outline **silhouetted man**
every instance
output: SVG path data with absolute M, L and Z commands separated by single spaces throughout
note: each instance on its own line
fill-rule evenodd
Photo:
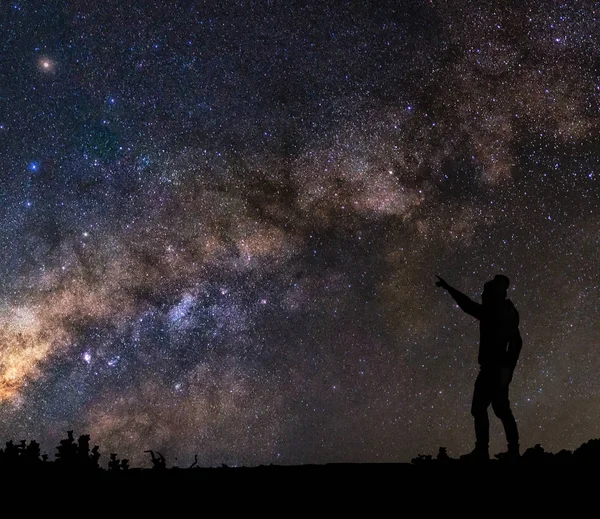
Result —
M 496 275 L 494 279 L 485 283 L 482 295 L 482 304 L 478 303 L 451 286 L 439 276 L 436 285 L 448 291 L 460 308 L 480 321 L 480 344 L 478 358 L 480 371 L 475 383 L 471 412 L 475 423 L 476 447 L 471 453 L 461 456 L 464 460 L 481 461 L 489 459 L 489 429 L 488 408 L 491 403 L 496 416 L 502 421 L 508 444 L 508 451 L 495 456 L 500 459 L 515 460 L 519 457 L 519 439 L 517 425 L 511 410 L 508 393 L 513 374 L 522 346 L 522 341 L 519 330 L 519 314 L 511 301 L 507 297 L 507 290 L 509 286 L 509 279 L 503 275 Z

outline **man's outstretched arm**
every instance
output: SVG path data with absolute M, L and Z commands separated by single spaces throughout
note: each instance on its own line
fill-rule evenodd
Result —
M 444 280 L 437 275 L 438 279 L 436 285 L 443 288 L 448 291 L 451 296 L 462 310 L 480 320 L 482 312 L 482 305 L 472 300 L 468 296 L 451 286 Z

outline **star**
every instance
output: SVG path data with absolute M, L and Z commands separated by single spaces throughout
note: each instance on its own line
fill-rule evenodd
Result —
M 43 72 L 49 73 L 54 71 L 56 66 L 55 62 L 49 58 L 40 58 L 38 61 L 38 68 Z

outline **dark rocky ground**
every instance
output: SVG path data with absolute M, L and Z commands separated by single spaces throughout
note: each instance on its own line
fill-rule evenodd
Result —
M 525 450 L 517 463 L 494 460 L 476 464 L 450 458 L 442 446 L 436 455 L 419 454 L 408 463 L 338 464 L 286 466 L 272 465 L 253 467 L 199 467 L 181 468 L 169 467 L 167 461 L 156 452 L 148 452 L 154 468 L 133 468 L 115 454 L 109 454 L 109 468 L 99 467 L 100 452 L 96 446 L 90 448 L 89 435 L 82 435 L 76 442 L 71 432 L 58 448 L 54 461 L 40 454 L 37 442 L 8 442 L 0 452 L 0 480 L 5 490 L 7 482 L 28 489 L 46 488 L 50 484 L 56 484 L 61 488 L 59 501 L 69 502 L 70 496 L 83 496 L 99 503 L 107 496 L 132 503 L 142 499 L 146 506 L 166 500 L 169 506 L 177 504 L 188 510 L 195 510 L 207 502 L 216 503 L 226 509 L 260 503 L 272 508 L 283 499 L 292 499 L 290 511 L 318 500 L 343 507 L 352 514 L 356 506 L 373 515 L 373 508 L 385 503 L 398 511 L 406 508 L 415 511 L 445 510 L 449 507 L 461 511 L 484 505 L 488 511 L 500 507 L 517 507 L 525 503 L 539 512 L 541 506 L 551 509 L 555 503 L 567 500 L 575 502 L 600 497 L 597 487 L 600 470 L 600 439 L 590 440 L 573 451 L 547 452 L 539 445 Z M 71 488 L 85 488 L 84 492 L 77 493 Z

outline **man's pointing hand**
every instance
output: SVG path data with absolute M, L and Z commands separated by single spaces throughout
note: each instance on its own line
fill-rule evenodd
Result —
M 437 286 L 447 290 L 449 288 L 449 284 L 442 278 L 441 277 L 436 275 L 436 276 L 438 279 L 439 280 L 435 283 L 436 285 Z

